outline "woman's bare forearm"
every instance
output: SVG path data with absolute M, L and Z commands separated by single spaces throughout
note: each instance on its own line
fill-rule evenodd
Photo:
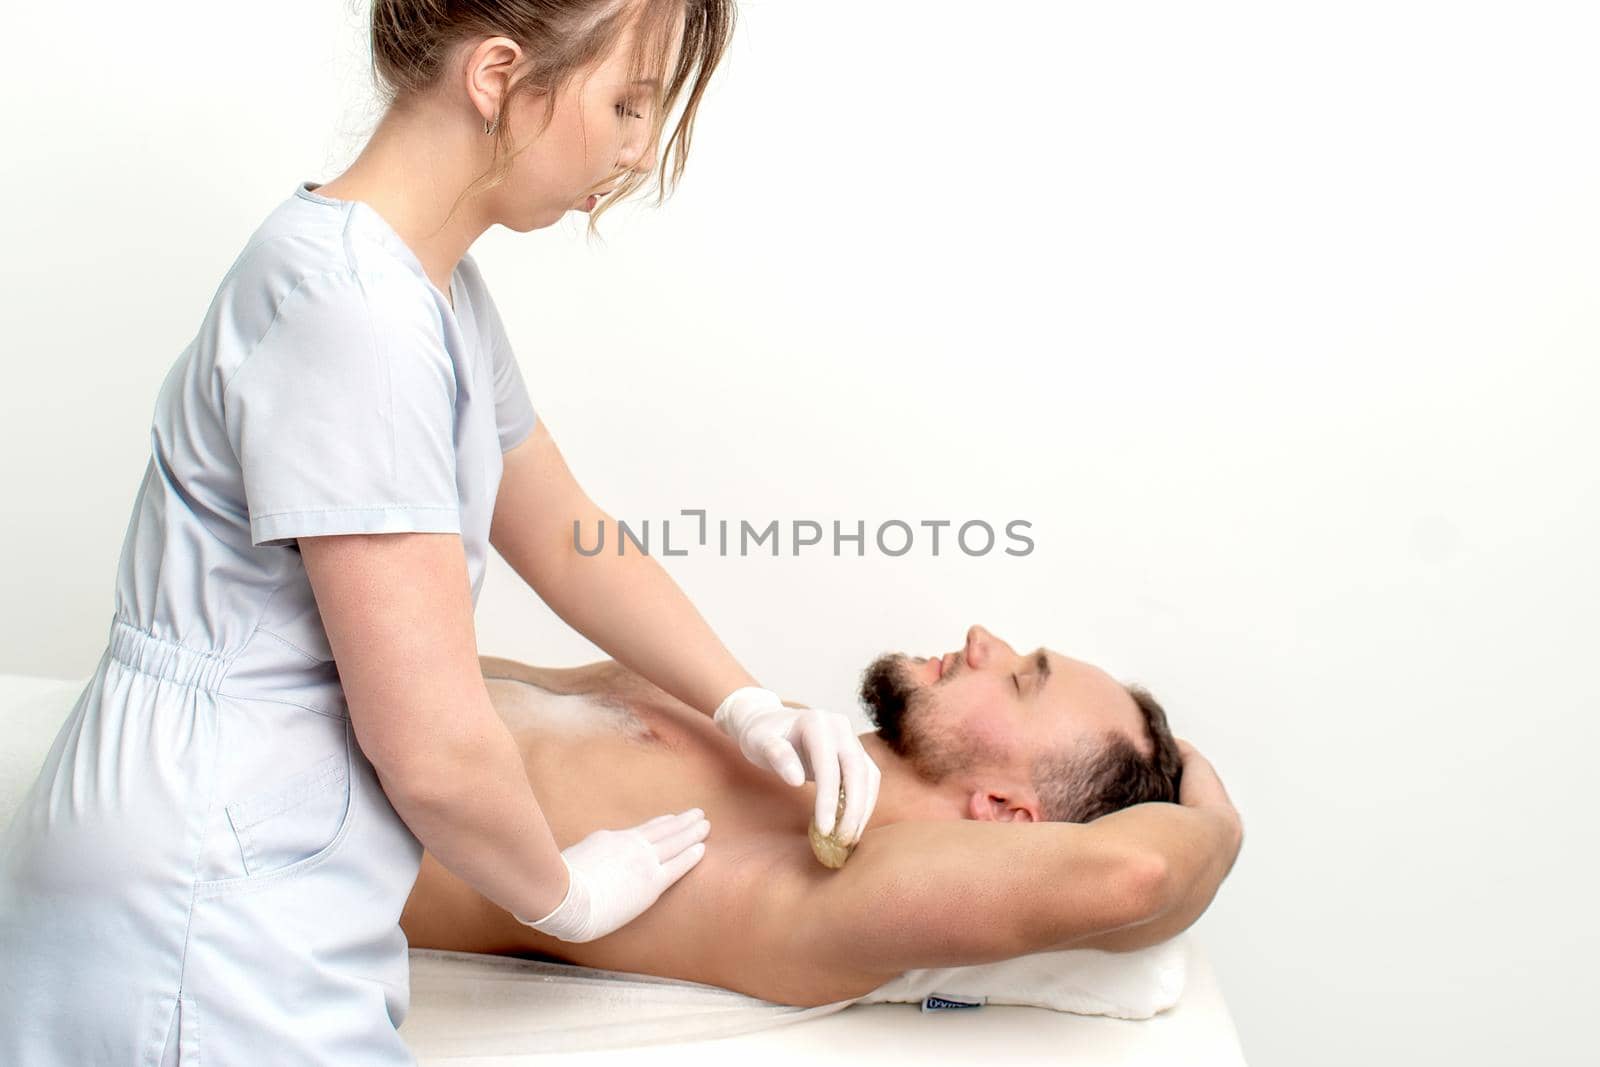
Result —
M 412 761 L 401 775 L 379 769 L 379 780 L 397 813 L 439 863 L 507 912 L 531 918 L 545 916 L 560 904 L 568 889 L 568 873 L 548 823 L 529 783 L 517 745 L 485 694 L 461 713 L 459 731 Z
M 569 542 L 561 560 L 539 575 L 535 591 L 565 621 L 626 668 L 697 711 L 709 715 L 726 695 L 739 687 L 760 684 L 733 656 L 659 561 L 636 550 L 620 556 L 609 550 L 587 557 L 579 555 Z M 616 521 L 601 511 L 585 525 L 603 520 L 614 530 Z
M 591 500 L 572 475 L 542 419 L 527 441 L 506 453 L 490 534 L 491 544 L 558 616 L 629 670 L 698 711 L 709 715 L 732 690 L 757 683 L 722 643 L 660 563 L 637 546 L 622 556 L 615 536 L 594 556 L 578 552 L 578 532 L 596 533 L 602 521 L 613 535 L 619 532 L 616 520 Z

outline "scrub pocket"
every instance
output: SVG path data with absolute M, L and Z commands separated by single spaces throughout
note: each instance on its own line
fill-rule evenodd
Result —
M 245 870 L 250 878 L 269 873 L 314 855 L 332 843 L 343 823 L 350 799 L 346 752 L 332 753 L 263 790 L 225 806 L 237 841 Z

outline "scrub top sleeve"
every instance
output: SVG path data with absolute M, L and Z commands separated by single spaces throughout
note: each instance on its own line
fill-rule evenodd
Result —
M 462 532 L 455 466 L 455 370 L 444 344 L 438 309 L 414 278 L 343 271 L 307 278 L 283 301 L 269 329 L 223 387 L 224 422 L 241 471 L 252 545 L 282 545 L 299 536 L 394 532 Z
M 504 341 L 502 333 L 502 339 L 495 349 L 494 365 L 496 418 L 501 453 L 506 452 L 523 442 L 536 426 L 538 419 L 516 360 L 508 342 Z
M 500 450 L 504 453 L 524 441 L 534 429 L 538 418 L 497 308 L 486 288 L 481 288 L 482 313 L 482 328 L 490 348 L 494 381 L 495 407 Z

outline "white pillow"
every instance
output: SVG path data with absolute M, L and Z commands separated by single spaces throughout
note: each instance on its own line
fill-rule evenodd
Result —
M 1127 1019 L 1147 1019 L 1177 1004 L 1186 983 L 1188 950 L 1186 933 L 1151 947 L 1122 953 L 1090 949 L 1073 949 L 1033 954 L 988 964 L 910 971 L 863 997 L 861 1003 L 892 1002 L 922 1003 L 925 1010 L 957 1009 L 965 1003 L 1027 1005 L 1084 1015 L 1101 1015 Z

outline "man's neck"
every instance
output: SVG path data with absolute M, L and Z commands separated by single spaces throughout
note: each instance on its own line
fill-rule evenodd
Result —
M 936 786 L 919 777 L 906 760 L 894 752 L 875 732 L 859 735 L 863 747 L 881 771 L 880 789 L 877 803 L 868 825 L 868 829 L 904 821 L 952 821 L 966 818 L 964 792 L 959 785 Z

